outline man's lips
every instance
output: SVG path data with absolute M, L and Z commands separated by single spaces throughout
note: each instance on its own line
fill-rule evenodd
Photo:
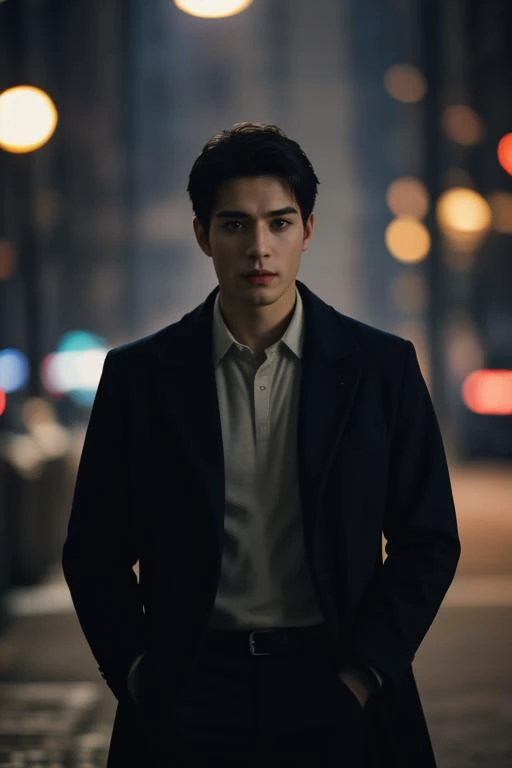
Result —
M 245 278 L 254 284 L 260 284 L 264 285 L 270 283 L 274 278 L 276 274 L 270 273 L 251 273 L 247 275 L 246 274 Z
M 274 273 L 270 271 L 262 270 L 264 271 L 256 271 L 250 272 L 245 274 L 244 277 L 260 277 L 275 276 L 276 273 Z

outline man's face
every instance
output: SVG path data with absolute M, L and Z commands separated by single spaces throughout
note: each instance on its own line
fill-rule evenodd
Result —
M 220 187 L 212 214 L 209 232 L 205 233 L 198 220 L 194 220 L 195 233 L 200 247 L 212 260 L 219 281 L 221 297 L 226 305 L 239 306 L 268 306 L 288 297 L 295 291 L 295 279 L 299 269 L 302 250 L 306 250 L 313 232 L 314 218 L 312 213 L 304 228 L 299 206 L 291 193 L 279 178 L 271 176 L 237 178 L 229 181 Z

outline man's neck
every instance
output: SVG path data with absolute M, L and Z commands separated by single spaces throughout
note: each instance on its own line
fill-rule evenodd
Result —
M 225 322 L 233 336 L 239 343 L 249 347 L 256 355 L 261 354 L 265 349 L 278 341 L 283 335 L 290 322 L 294 309 L 296 297 L 295 289 L 290 295 L 289 299 L 284 303 L 277 302 L 273 305 L 257 307 L 233 307 L 223 301 L 222 296 L 219 297 L 220 309 Z

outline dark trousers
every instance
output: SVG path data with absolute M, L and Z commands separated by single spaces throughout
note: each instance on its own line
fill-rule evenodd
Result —
M 169 766 L 201 766 L 205 768 L 244 767 L 311 766 L 317 768 L 367 768 L 376 764 L 368 710 L 363 709 L 352 693 L 338 678 L 334 653 L 326 647 L 324 652 L 316 650 L 286 655 L 256 656 L 234 656 L 216 649 L 204 651 L 176 704 L 172 728 L 173 751 Z

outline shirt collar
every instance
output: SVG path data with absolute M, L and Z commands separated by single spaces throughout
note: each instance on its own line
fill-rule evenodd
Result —
M 219 298 L 219 291 L 215 298 L 213 313 L 213 344 L 214 364 L 216 367 L 231 348 L 233 344 L 237 345 L 239 344 L 230 331 L 225 322 L 220 309 Z M 300 360 L 302 352 L 304 330 L 303 309 L 303 304 L 299 291 L 296 289 L 296 301 L 294 311 L 291 319 L 281 339 L 272 346 L 276 346 L 282 343 Z

